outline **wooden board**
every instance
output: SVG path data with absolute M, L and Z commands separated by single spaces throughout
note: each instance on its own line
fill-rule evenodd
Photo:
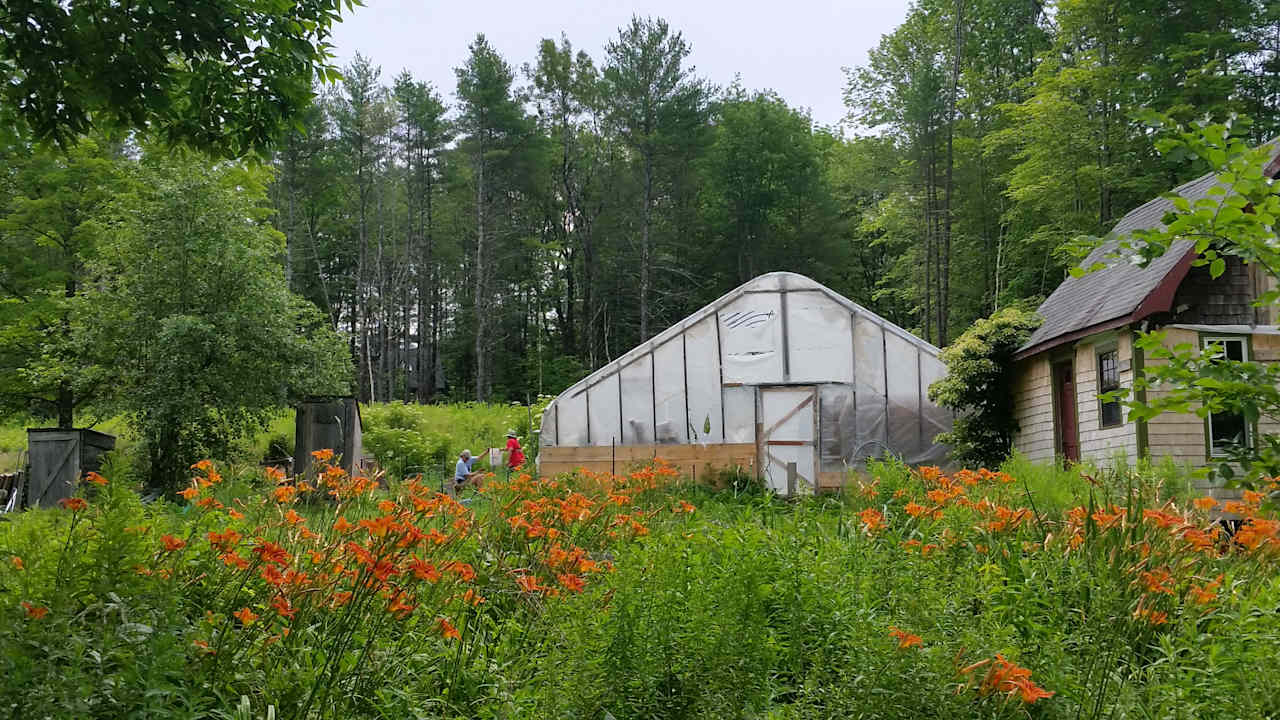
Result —
M 546 476 L 573 471 L 580 467 L 596 472 L 613 472 L 621 474 L 631 467 L 651 462 L 655 458 L 660 458 L 695 479 L 713 469 L 750 468 L 754 471 L 756 450 L 754 443 L 730 444 L 683 444 L 571 447 L 550 447 L 541 449 L 539 459 L 541 475 Z

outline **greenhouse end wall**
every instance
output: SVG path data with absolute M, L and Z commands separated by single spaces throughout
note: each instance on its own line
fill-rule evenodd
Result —
M 747 283 L 607 365 L 560 394 L 546 409 L 541 428 L 540 471 L 553 474 L 583 466 L 596 471 L 620 471 L 618 457 L 625 457 L 624 465 L 654 457 L 677 458 L 682 471 L 704 475 L 712 468 L 736 466 L 762 477 L 777 492 L 805 492 L 838 486 L 869 459 L 893 455 L 910 464 L 940 464 L 947 450 L 933 439 L 951 426 L 951 414 L 927 400 L 928 386 L 946 373 L 935 347 L 813 281 L 792 273 L 771 273 Z

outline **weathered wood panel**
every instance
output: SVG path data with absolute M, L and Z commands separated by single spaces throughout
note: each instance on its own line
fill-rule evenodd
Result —
M 1205 432 L 1203 419 L 1192 413 L 1163 413 L 1148 421 L 1148 447 L 1150 456 L 1156 460 L 1168 458 L 1177 463 L 1200 467 L 1205 466 Z M 1164 343 L 1168 348 L 1183 343 L 1194 345 L 1198 344 L 1198 335 L 1195 331 L 1177 328 L 1167 328 Z M 1165 392 L 1153 389 L 1147 392 L 1148 401 L 1161 397 Z M 1160 366 L 1164 361 L 1148 358 L 1147 366 Z
M 1014 438 L 1014 448 L 1032 460 L 1041 461 L 1052 460 L 1055 454 L 1055 446 L 1051 380 L 1047 356 L 1041 355 L 1020 362 L 1017 367 L 1018 378 L 1015 390 L 1015 416 L 1019 424 L 1019 429 Z
M 756 464 L 756 447 L 754 443 L 730 444 L 675 444 L 623 446 L 551 447 L 541 449 L 539 458 L 540 472 L 544 476 L 573 471 L 581 467 L 596 472 L 625 472 L 629 467 L 650 462 L 657 457 L 692 477 L 706 474 L 709 469 L 750 468 L 753 472 Z

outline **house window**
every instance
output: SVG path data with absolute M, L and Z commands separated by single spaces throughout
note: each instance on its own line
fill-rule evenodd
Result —
M 1114 348 L 1097 354 L 1098 391 L 1099 395 L 1120 389 L 1118 358 L 1118 352 Z M 1122 408 L 1119 400 L 1104 401 L 1100 399 L 1099 423 L 1102 428 L 1110 428 L 1117 427 L 1123 424 Z
M 1229 448 L 1234 445 L 1250 445 L 1252 440 L 1248 425 L 1241 414 L 1232 412 L 1216 412 L 1210 414 L 1207 420 L 1208 445 L 1211 456 L 1221 456 L 1226 454 Z M 1202 340 L 1204 348 L 1214 345 L 1222 347 L 1222 359 L 1233 361 L 1248 361 L 1248 350 L 1246 340 L 1240 337 L 1207 337 Z

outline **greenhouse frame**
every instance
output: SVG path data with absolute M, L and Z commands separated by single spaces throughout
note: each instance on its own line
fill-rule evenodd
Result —
M 953 415 L 928 400 L 928 386 L 945 375 L 938 348 L 805 276 L 777 271 L 753 279 L 584 378 L 557 396 L 544 410 L 540 434 L 539 471 L 547 475 L 581 468 L 619 473 L 629 465 L 659 457 L 697 478 L 717 469 L 738 468 L 758 478 L 777 494 L 791 495 L 838 488 L 869 459 L 893 456 L 913 465 L 942 463 L 947 451 L 934 437 L 950 428 Z

